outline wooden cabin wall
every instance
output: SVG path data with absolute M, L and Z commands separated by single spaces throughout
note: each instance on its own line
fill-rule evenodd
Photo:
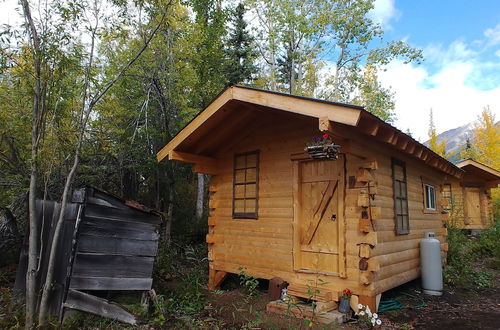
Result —
M 245 133 L 247 137 L 215 155 L 219 162 L 219 173 L 212 178 L 210 189 L 209 246 L 210 269 L 238 273 L 243 269 L 246 273 L 256 277 L 269 279 L 278 276 L 291 283 L 309 285 L 321 279 L 329 283 L 322 288 L 336 292 L 348 288 L 358 295 L 373 296 L 418 277 L 420 273 L 419 242 L 427 231 L 435 232 L 445 251 L 446 230 L 440 210 L 439 201 L 441 196 L 440 187 L 447 175 L 424 164 L 419 160 L 411 158 L 344 126 L 338 126 L 338 134 L 349 139 L 349 153 L 346 157 L 344 216 L 345 228 L 346 278 L 299 273 L 293 271 L 292 239 L 293 235 L 293 182 L 291 154 L 303 151 L 305 144 L 314 136 L 320 135 L 316 120 L 304 120 L 302 124 L 295 121 L 285 122 L 281 120 L 279 124 L 271 123 L 257 127 Z M 232 219 L 232 200 L 233 160 L 234 154 L 260 149 L 259 200 L 259 220 Z M 391 156 L 406 162 L 409 201 L 410 233 L 406 235 L 395 235 Z M 372 220 L 373 231 L 366 233 L 360 231 L 360 220 L 362 208 L 359 204 L 359 196 L 367 185 L 356 181 L 360 168 L 372 161 L 377 161 L 378 169 L 370 171 L 376 186 L 376 196 L 369 203 L 380 212 L 379 218 Z M 438 212 L 424 214 L 422 176 L 430 183 L 435 185 L 438 205 Z
M 491 189 L 486 188 L 486 184 L 478 183 L 478 187 L 480 190 L 481 216 L 481 224 L 476 224 L 472 222 L 466 221 L 465 216 L 466 218 L 467 212 L 465 202 L 466 197 L 465 188 L 461 182 L 462 181 L 455 178 L 451 178 L 446 182 L 451 184 L 452 190 L 452 208 L 449 219 L 451 225 L 461 229 L 482 229 L 490 227 L 493 221 L 493 206 L 491 196 Z
M 321 289 L 330 290 L 335 293 L 348 288 L 359 294 L 371 295 L 371 288 L 359 283 L 358 255 L 347 255 L 347 278 L 301 273 L 293 271 L 293 179 L 291 154 L 303 152 L 306 143 L 311 141 L 313 136 L 320 136 L 317 120 L 306 118 L 301 121 L 284 121 L 281 117 L 279 123 L 271 122 L 249 130 L 247 138 L 215 156 L 219 161 L 219 174 L 212 177 L 210 188 L 210 209 L 209 224 L 211 232 L 208 237 L 210 266 L 212 270 L 221 270 L 237 274 L 242 270 L 255 277 L 268 279 L 278 276 L 291 283 L 316 286 L 320 278 L 329 283 L 321 285 Z M 234 154 L 251 151 L 260 149 L 259 197 L 258 220 L 244 219 L 232 219 L 232 202 L 233 160 Z M 348 239 L 345 251 L 354 251 L 358 242 L 356 239 Z
M 362 234 L 357 235 L 365 235 L 367 242 L 371 242 L 373 248 L 369 250 L 370 256 L 370 268 L 373 272 L 371 277 L 374 283 L 372 295 L 378 294 L 421 276 L 420 275 L 419 242 L 427 231 L 435 232 L 438 240 L 442 243 L 442 257 L 445 261 L 446 239 L 447 231 L 444 227 L 445 218 L 441 213 L 441 187 L 447 175 L 424 164 L 419 160 L 407 156 L 378 142 L 371 141 L 366 137 L 354 132 L 343 130 L 343 134 L 351 139 L 350 152 L 366 157 L 367 161 L 376 160 L 379 168 L 373 171 L 374 181 L 376 182 L 377 192 L 375 199 L 370 201 L 371 205 L 380 208 L 380 219 L 372 220 L 374 233 Z M 393 188 L 391 157 L 404 161 L 406 166 L 410 233 L 405 235 L 397 235 L 395 231 Z M 358 192 L 353 188 L 353 194 L 346 200 L 346 205 L 352 205 L 347 218 L 348 228 L 348 234 L 347 241 L 356 232 L 357 224 L 361 210 L 359 206 L 353 206 Z M 437 207 L 436 213 L 424 213 L 424 197 L 422 180 L 436 187 Z M 351 174 L 360 167 L 353 161 L 350 170 Z M 356 249 L 347 251 L 354 256 Z M 363 162 L 358 160 L 359 165 Z M 351 155 L 352 159 L 357 158 Z

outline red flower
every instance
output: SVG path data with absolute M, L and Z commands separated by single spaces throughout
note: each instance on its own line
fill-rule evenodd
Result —
M 322 138 L 325 139 L 326 139 L 330 136 L 326 133 L 324 134 L 323 134 Z

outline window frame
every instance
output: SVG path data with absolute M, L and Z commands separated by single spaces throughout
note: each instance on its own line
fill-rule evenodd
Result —
M 428 212 L 437 212 L 437 203 L 436 186 L 432 184 L 424 182 L 423 184 L 424 196 L 424 210 Z M 433 194 L 433 200 L 431 200 L 428 198 L 432 196 L 428 193 L 432 188 Z M 432 201 L 434 205 L 430 205 Z
M 259 180 L 260 150 L 254 150 L 252 151 L 235 154 L 233 160 L 233 180 L 232 185 L 233 189 L 232 204 L 232 219 L 245 219 L 258 220 L 259 190 Z M 236 198 L 236 186 L 241 185 L 248 185 L 250 184 L 255 184 L 255 197 L 248 198 L 245 196 L 242 198 Z M 255 212 L 235 212 L 235 202 L 238 200 L 255 200 Z M 256 168 L 255 181 L 246 181 L 246 176 L 244 182 L 236 183 L 236 176 L 237 170 L 246 170 Z M 246 159 L 245 160 L 245 167 L 237 168 L 237 161 L 238 157 L 246 157 L 254 154 L 256 155 L 256 163 L 255 167 L 251 166 L 247 168 Z
M 452 208 L 453 196 L 452 187 L 451 183 L 444 183 L 442 187 L 442 192 L 441 194 L 443 199 L 447 200 L 448 204 L 448 205 L 443 206 L 443 211 L 450 213 Z M 448 187 L 449 189 L 450 190 L 446 190 L 445 187 Z M 449 192 L 449 197 L 448 195 Z
M 391 158 L 391 164 L 393 187 L 394 216 L 395 226 L 395 231 L 397 235 L 408 235 L 410 232 L 410 221 L 408 203 L 408 182 L 406 166 L 405 162 L 395 158 Z M 396 179 L 396 173 L 395 169 L 396 165 L 402 167 L 404 180 L 400 180 Z M 406 213 L 398 213 L 397 203 L 401 203 L 401 208 L 402 210 L 404 205 L 406 208 Z M 401 184 L 404 184 L 405 190 L 405 196 L 402 196 Z M 398 217 L 402 217 L 401 225 L 398 219 Z M 396 194 L 397 188 L 399 188 L 399 194 Z

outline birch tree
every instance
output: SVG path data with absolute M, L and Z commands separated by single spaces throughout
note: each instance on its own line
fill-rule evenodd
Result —
M 40 304 L 39 321 L 39 326 L 45 326 L 47 321 L 48 306 L 53 284 L 56 251 L 58 247 L 63 226 L 64 217 L 67 203 L 71 187 L 80 159 L 80 154 L 90 116 L 95 106 L 118 80 L 134 63 L 146 49 L 158 30 L 162 25 L 166 16 L 166 12 L 160 13 L 160 17 L 155 23 L 153 18 L 153 27 L 149 35 L 145 38 L 142 46 L 137 52 L 118 72 L 111 80 L 102 83 L 98 86 L 93 86 L 92 82 L 94 81 L 93 70 L 95 69 L 96 45 L 106 13 L 103 13 L 105 6 L 103 1 L 95 0 L 87 4 L 84 8 L 89 10 L 87 18 L 87 24 L 86 28 L 90 35 L 90 43 L 84 77 L 81 104 L 78 117 L 78 134 L 73 156 L 73 162 L 66 178 L 61 199 L 61 206 L 51 245 L 46 278 L 44 285 Z

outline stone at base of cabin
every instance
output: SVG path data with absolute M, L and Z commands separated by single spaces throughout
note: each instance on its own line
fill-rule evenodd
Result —
M 274 313 L 287 316 L 293 316 L 299 318 L 311 320 L 311 321 L 323 324 L 340 324 L 346 322 L 348 318 L 348 315 L 339 312 L 335 310 L 326 312 L 318 312 L 313 310 L 312 306 L 305 304 L 301 303 L 295 304 L 289 304 L 282 301 L 278 300 L 269 302 L 266 307 L 267 312 Z

